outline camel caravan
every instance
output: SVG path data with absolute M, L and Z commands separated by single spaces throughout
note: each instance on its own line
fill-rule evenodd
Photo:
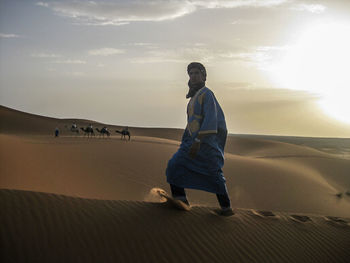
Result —
M 93 128 L 92 124 L 90 124 L 86 127 L 80 127 L 80 130 L 75 122 L 69 127 L 65 124 L 65 128 L 77 136 L 81 134 L 82 131 L 84 138 L 85 136 L 89 138 L 94 136 L 95 137 L 96 136 Z M 114 132 L 121 134 L 121 140 L 126 140 L 130 141 L 131 139 L 131 135 L 129 130 L 128 127 L 126 127 L 121 130 L 117 130 Z M 105 126 L 100 129 L 99 128 L 95 128 L 95 129 L 98 133 L 99 137 L 106 138 L 104 137 L 109 138 L 111 134 L 107 127 Z

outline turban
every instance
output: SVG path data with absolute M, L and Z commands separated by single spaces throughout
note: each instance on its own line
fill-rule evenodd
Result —
M 190 70 L 194 68 L 195 68 L 199 69 L 202 74 L 204 78 L 204 81 L 206 81 L 206 77 L 207 75 L 205 67 L 200 63 L 198 62 L 194 62 L 190 63 L 187 67 L 187 72 L 189 75 Z

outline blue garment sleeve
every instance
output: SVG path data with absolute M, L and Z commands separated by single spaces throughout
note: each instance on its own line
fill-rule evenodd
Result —
M 203 99 L 202 112 L 203 120 L 200 127 L 199 132 L 200 135 L 205 134 L 216 134 L 217 132 L 217 125 L 218 121 L 217 116 L 217 109 L 216 100 L 213 93 L 209 91 L 205 93 L 204 101 Z

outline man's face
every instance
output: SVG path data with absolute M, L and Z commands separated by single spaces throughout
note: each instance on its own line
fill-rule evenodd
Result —
M 193 85 L 194 84 L 202 82 L 204 82 L 204 78 L 201 72 L 198 68 L 193 68 L 189 71 L 189 75 L 190 81 Z

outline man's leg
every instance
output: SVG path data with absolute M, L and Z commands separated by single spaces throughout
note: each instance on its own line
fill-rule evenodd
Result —
M 218 194 L 216 195 L 219 203 L 222 209 L 229 208 L 231 207 L 231 203 L 229 197 L 227 193 L 223 194 Z
M 174 199 L 180 200 L 187 204 L 188 206 L 189 204 L 189 203 L 187 199 L 185 189 L 174 185 L 172 184 L 170 184 L 171 192 Z
M 220 210 L 216 210 L 217 213 L 222 216 L 230 216 L 234 214 L 234 213 L 231 207 L 231 203 L 227 192 L 224 194 L 218 194 L 216 195 L 221 208 Z

